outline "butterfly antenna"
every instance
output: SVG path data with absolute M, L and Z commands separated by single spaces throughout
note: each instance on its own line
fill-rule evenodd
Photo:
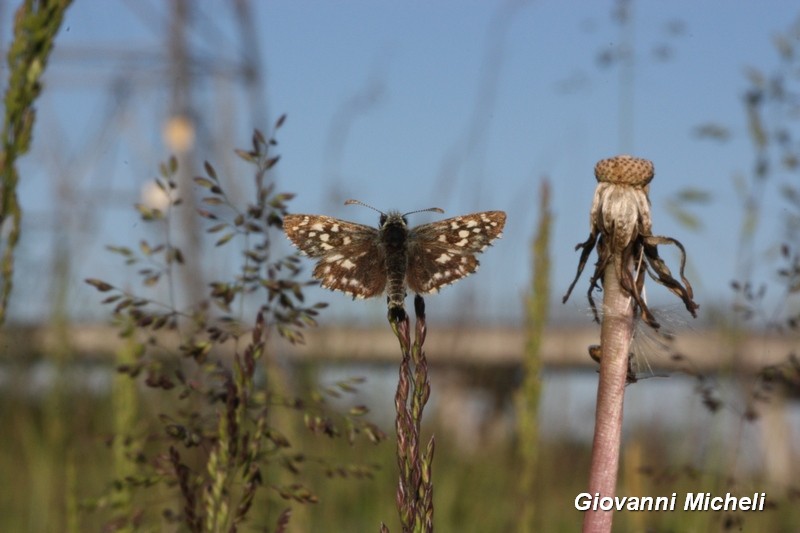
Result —
M 366 207 L 375 211 L 383 215 L 385 215 L 383 212 L 378 209 L 377 209 L 372 206 L 358 200 L 353 199 L 349 199 L 343 203 L 345 204 L 343 205 L 360 205 Z
M 344 205 L 360 205 L 366 207 L 375 211 L 381 214 L 386 214 L 374 207 L 358 200 L 350 199 L 345 201 Z M 407 212 L 401 216 L 406 216 L 412 214 L 422 212 L 431 212 L 444 213 L 443 209 L 436 207 L 429 208 L 423 209 Z
M 411 214 L 423 212 L 429 212 L 444 213 L 444 209 L 436 207 L 432 207 L 430 208 L 422 209 L 409 212 L 403 214 L 404 217 Z

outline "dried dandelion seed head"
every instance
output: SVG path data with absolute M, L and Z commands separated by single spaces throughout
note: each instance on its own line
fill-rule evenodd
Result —
M 646 235 L 652 233 L 652 226 L 649 201 L 644 191 L 625 186 L 605 183 L 600 183 L 596 190 L 590 214 L 591 232 L 606 237 L 606 244 L 610 249 L 612 253 L 622 253 L 640 235 Z
M 597 245 L 598 259 L 588 292 L 589 301 L 597 319 L 596 307 L 592 295 L 609 263 L 613 264 L 623 290 L 632 297 L 641 310 L 643 319 L 655 329 L 660 326 L 648 309 L 643 295 L 645 270 L 655 281 L 665 286 L 682 299 L 687 309 L 694 317 L 698 306 L 692 299 L 693 295 L 691 286 L 684 276 L 685 251 L 681 243 L 671 237 L 653 236 L 648 185 L 654 176 L 654 167 L 651 161 L 626 155 L 622 155 L 599 161 L 595 167 L 595 176 L 598 182 L 590 213 L 590 235 L 586 242 L 577 245 L 576 249 L 583 248 L 576 276 L 563 299 L 565 303 L 580 276 L 592 249 Z M 658 254 L 657 244 L 675 244 L 681 252 L 680 283 L 673 278 L 670 271 Z
M 654 175 L 654 167 L 651 161 L 626 155 L 602 160 L 595 165 L 595 177 L 599 183 L 596 189 L 590 214 L 590 226 L 592 233 L 609 237 L 607 245 L 612 253 L 621 253 L 640 235 L 650 235 L 652 231 L 648 185 Z
M 597 163 L 595 167 L 595 176 L 598 182 L 604 182 L 622 185 L 629 185 L 635 187 L 644 187 L 650 183 L 654 176 L 654 166 L 652 162 L 645 159 L 633 157 L 629 155 L 622 155 L 602 160 Z

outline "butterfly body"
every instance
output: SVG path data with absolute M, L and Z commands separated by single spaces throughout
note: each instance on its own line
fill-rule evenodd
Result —
M 394 211 L 387 214 L 381 213 L 379 228 L 376 228 L 321 215 L 290 214 L 285 216 L 283 226 L 287 237 L 306 255 L 319 259 L 313 273 L 323 287 L 344 292 L 356 298 L 370 298 L 386 293 L 389 310 L 402 310 L 407 288 L 419 294 L 438 292 L 439 288 L 452 283 L 474 272 L 479 264 L 475 254 L 484 250 L 495 239 L 501 236 L 506 216 L 503 211 L 489 211 L 457 217 L 409 228 L 406 216 Z

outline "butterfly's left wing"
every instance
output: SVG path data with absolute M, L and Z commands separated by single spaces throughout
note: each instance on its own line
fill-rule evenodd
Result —
M 409 288 L 419 294 L 438 292 L 439 288 L 452 283 L 476 271 L 480 263 L 474 255 L 483 251 L 496 239 L 501 237 L 507 214 L 501 211 L 488 211 L 450 218 L 444 220 L 418 226 L 410 230 L 408 241 L 408 265 L 406 277 Z
M 323 287 L 344 292 L 356 298 L 367 298 L 377 296 L 383 293 L 386 283 L 385 255 L 380 244 L 379 232 L 376 228 L 321 215 L 287 214 L 284 218 L 283 227 L 286 234 L 293 244 L 308 256 L 319 259 L 313 273 Z

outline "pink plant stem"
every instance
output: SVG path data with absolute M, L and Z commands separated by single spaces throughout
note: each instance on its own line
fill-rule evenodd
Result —
M 615 495 L 620 453 L 624 393 L 628 368 L 628 360 L 635 322 L 633 301 L 621 288 L 613 260 L 605 268 L 603 284 L 603 319 L 601 329 L 601 344 L 602 354 L 598 387 L 596 416 L 589 484 L 589 492 L 593 495 L 598 494 L 602 497 Z M 611 532 L 613 511 L 585 511 L 582 531 L 586 533 Z

